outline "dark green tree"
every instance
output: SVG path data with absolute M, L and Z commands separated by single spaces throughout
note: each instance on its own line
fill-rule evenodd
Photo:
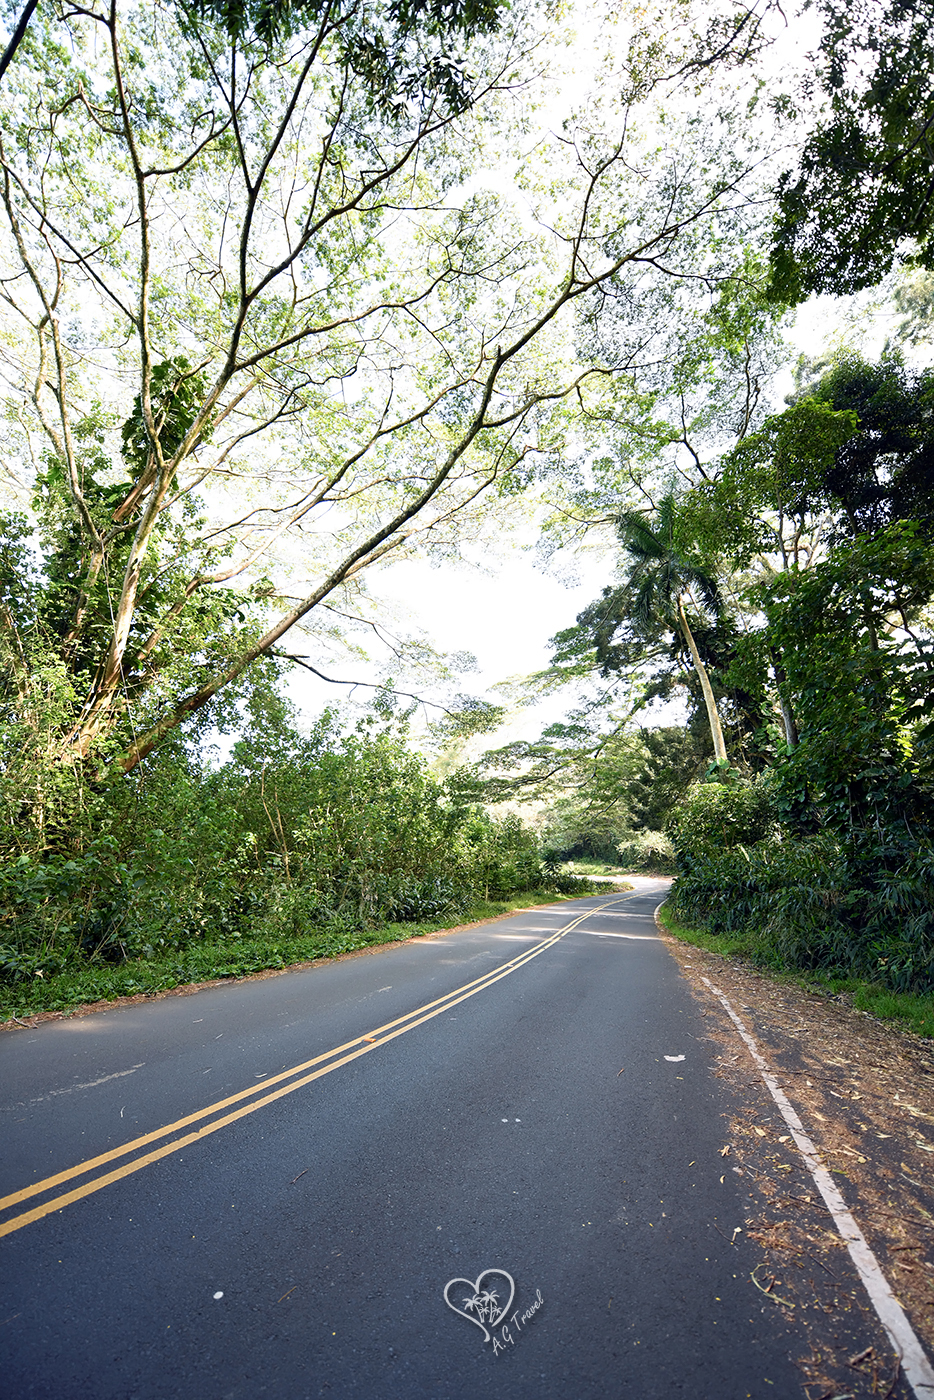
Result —
M 878 283 L 898 259 L 912 254 L 923 267 L 934 268 L 934 2 L 930 0 L 818 0 L 824 25 L 815 77 L 816 91 L 827 102 L 827 112 L 804 142 L 797 170 L 785 172 L 778 186 L 779 210 L 772 242 L 773 294 L 777 300 L 795 303 L 816 291 L 845 295 Z
M 627 573 L 622 586 L 605 590 L 603 598 L 579 615 L 578 622 L 591 636 L 604 674 L 619 667 L 622 657 L 614 653 L 614 642 L 621 622 L 630 618 L 642 635 L 657 635 L 669 629 L 680 633 L 688 649 L 704 699 L 716 764 L 728 764 L 723 731 L 712 686 L 689 619 L 686 605 L 691 605 L 699 616 L 705 611 L 716 619 L 722 607 L 717 583 L 698 558 L 683 551 L 676 537 L 677 505 L 671 492 L 660 501 L 654 523 L 643 513 L 627 509 L 617 517 L 617 530 L 627 561 Z

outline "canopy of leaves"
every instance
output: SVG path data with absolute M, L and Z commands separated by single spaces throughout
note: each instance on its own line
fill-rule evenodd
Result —
M 826 490 L 845 513 L 847 534 L 873 533 L 898 520 L 915 520 L 929 539 L 934 538 L 934 370 L 910 371 L 894 353 L 871 365 L 854 354 L 841 359 L 820 382 L 819 395 L 833 411 L 854 416 L 859 429 L 840 444 L 826 479 Z
M 722 460 L 717 479 L 701 484 L 684 498 L 680 519 L 686 545 L 745 569 L 756 556 L 782 555 L 785 567 L 802 567 L 821 545 L 881 530 L 897 520 L 913 520 L 928 539 L 934 531 L 934 372 L 909 370 L 898 354 L 888 352 L 874 365 L 853 354 L 844 355 L 785 412 L 771 417 Z
M 892 844 L 904 849 L 931 827 L 926 773 L 931 764 L 930 727 L 923 723 L 934 696 L 934 643 L 910 631 L 934 595 L 934 554 L 912 522 L 899 522 L 873 536 L 864 534 L 835 548 L 830 557 L 804 573 L 786 573 L 762 591 L 769 643 L 781 654 L 794 700 L 801 743 L 776 764 L 780 795 L 787 818 L 806 827 L 823 826 L 882 848 Z
M 508 7 L 504 0 L 371 0 L 367 3 L 334 4 L 334 0 L 194 0 L 187 8 L 183 0 L 182 11 L 188 8 L 193 18 L 210 19 L 238 41 L 255 37 L 268 46 L 279 44 L 304 28 L 325 23 L 333 35 L 344 64 L 368 85 L 373 106 L 386 113 L 402 109 L 411 101 L 425 102 L 440 95 L 452 110 L 460 110 L 469 102 L 471 85 L 466 69 L 466 54 L 471 38 L 496 31 Z
M 848 294 L 878 283 L 912 241 L 918 261 L 926 268 L 934 265 L 934 0 L 819 0 L 825 25 L 817 71 L 817 88 L 829 103 L 828 111 L 805 142 L 797 171 L 786 173 L 779 182 L 779 211 L 772 244 L 773 293 L 779 301 L 798 302 L 814 291 Z

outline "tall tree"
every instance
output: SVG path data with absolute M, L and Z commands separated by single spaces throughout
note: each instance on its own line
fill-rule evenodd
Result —
M 653 520 L 640 511 L 626 510 L 617 515 L 616 528 L 624 553 L 624 580 L 618 587 L 605 589 L 603 597 L 579 614 L 576 628 L 559 638 L 566 651 L 569 644 L 589 644 L 604 675 L 626 669 L 644 658 L 644 640 L 659 644 L 665 632 L 680 634 L 690 656 L 703 697 L 716 764 L 728 764 L 725 741 L 713 689 L 688 616 L 688 605 L 697 613 L 705 610 L 716 619 L 722 607 L 718 584 L 699 559 L 685 552 L 677 539 L 677 502 L 670 492 L 661 499 Z M 620 636 L 627 624 L 632 624 L 642 645 Z
M 918 823 L 924 805 L 922 768 L 930 764 L 930 726 L 926 719 L 934 707 L 934 647 L 931 624 L 934 475 L 931 469 L 932 375 L 908 370 L 898 357 L 888 352 L 874 365 L 854 354 L 842 355 L 788 410 L 770 418 L 722 461 L 718 481 L 697 487 L 683 513 L 688 543 L 719 557 L 736 579 L 737 602 L 748 624 L 739 641 L 732 674 L 758 695 L 763 725 L 769 724 L 777 690 L 787 742 L 773 745 L 772 757 L 788 812 L 798 822 L 893 832 Z
M 675 537 L 676 501 L 670 492 L 660 502 L 653 525 L 642 512 L 625 511 L 618 517 L 617 530 L 630 566 L 624 586 L 634 618 L 645 627 L 659 624 L 678 628 L 685 640 L 702 690 L 716 763 L 727 764 L 728 760 L 722 728 L 712 687 L 688 619 L 686 601 L 715 615 L 720 611 L 721 601 L 716 581 L 697 560 L 689 558 L 679 547 Z
M 114 1 L 70 11 L 52 28 L 34 21 L 5 80 L 1 170 L 6 231 L 2 291 L 19 331 L 1 346 L 16 432 L 11 463 L 37 525 L 42 558 L 13 581 L 4 656 L 13 704 L 54 671 L 61 708 L 43 750 L 62 762 L 114 756 L 129 771 L 174 729 L 231 689 L 293 629 L 351 611 L 363 572 L 421 547 L 449 548 L 484 494 L 521 491 L 536 458 L 558 453 L 554 405 L 651 351 L 640 331 L 616 356 L 571 354 L 572 309 L 604 297 L 660 299 L 664 288 L 717 284 L 723 228 L 743 225 L 752 164 L 727 116 L 677 129 L 640 167 L 637 107 L 657 100 L 658 83 L 635 74 L 611 121 L 555 143 L 540 233 L 529 233 L 493 195 L 462 193 L 483 139 L 504 132 L 506 93 L 538 39 L 528 14 L 488 41 L 473 35 L 470 74 L 446 79 L 445 6 L 410 11 L 427 17 L 380 101 L 365 54 L 370 27 L 384 36 L 398 7 L 328 4 L 299 11 L 278 38 L 238 37 L 196 13 Z

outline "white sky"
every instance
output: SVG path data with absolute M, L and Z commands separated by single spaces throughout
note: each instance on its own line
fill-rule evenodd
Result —
M 613 578 L 614 552 L 609 539 L 602 550 L 592 542 L 576 556 L 564 555 L 559 566 L 566 581 L 544 570 L 533 551 L 535 531 L 526 518 L 513 532 L 507 522 L 495 547 L 464 546 L 462 562 L 437 566 L 424 562 L 404 563 L 369 576 L 368 587 L 395 614 L 389 622 L 397 634 L 424 633 L 440 652 L 472 651 L 479 669 L 463 676 L 462 691 L 502 704 L 502 696 L 490 691 L 498 683 L 542 670 L 549 663 L 549 640 L 556 632 L 573 624 L 576 616 Z M 549 72 L 552 97 L 538 114 L 544 125 L 560 126 L 561 114 L 586 103 L 587 90 L 601 61 L 594 45 L 591 10 L 578 2 L 570 22 L 577 28 L 577 43 L 561 55 L 563 73 Z M 828 297 L 800 309 L 789 343 L 788 367 L 774 382 L 774 409 L 779 411 L 792 384 L 791 370 L 799 353 L 818 354 L 838 322 L 838 303 Z M 818 22 L 813 15 L 795 16 L 787 28 L 779 28 L 762 68 L 772 86 L 785 86 L 789 67 L 799 67 L 818 37 Z M 534 739 L 545 725 L 562 717 L 574 702 L 569 692 L 512 714 L 504 730 L 475 742 L 479 750 L 517 738 Z M 289 693 L 308 722 L 326 706 L 346 703 L 349 687 L 326 684 L 296 669 L 289 682 Z M 368 683 L 381 679 L 375 666 L 337 660 L 320 668 L 331 676 Z M 485 171 L 473 181 L 513 197 L 514 208 L 522 215 L 526 197 L 508 187 L 509 179 L 494 171 Z M 677 722 L 684 714 L 678 702 L 653 717 L 657 722 Z M 361 689 L 353 693 L 350 704 L 367 704 L 374 691 Z M 439 692 L 429 685 L 419 688 L 427 699 L 439 699 Z
M 496 684 L 543 670 L 550 661 L 549 641 L 557 632 L 572 625 L 577 615 L 613 578 L 615 555 L 609 539 L 603 548 L 592 538 L 584 550 L 563 555 L 557 569 L 546 571 L 534 553 L 535 529 L 527 520 L 513 532 L 504 519 L 503 534 L 495 546 L 465 545 L 460 562 L 438 565 L 423 561 L 405 562 L 370 576 L 370 591 L 388 605 L 387 624 L 397 635 L 424 633 L 440 653 L 473 652 L 478 670 L 464 674 L 461 690 L 502 704 L 503 696 L 490 691 Z M 773 388 L 774 409 L 779 412 L 792 385 L 792 368 L 799 353 L 818 354 L 839 323 L 838 303 L 832 298 L 823 298 L 800 309 L 790 336 L 787 366 L 776 378 Z M 515 739 L 535 739 L 545 725 L 564 716 L 575 698 L 570 691 L 529 708 L 513 712 L 505 729 L 478 742 L 481 749 Z M 307 723 L 327 705 L 341 705 L 350 688 L 322 683 L 306 672 L 296 672 L 289 681 L 289 693 Z M 369 683 L 379 679 L 375 665 L 336 661 L 320 666 L 326 675 Z M 684 712 L 677 702 L 652 717 L 657 722 L 678 722 Z M 351 699 L 365 706 L 374 691 L 359 689 Z M 427 700 L 439 698 L 439 692 L 427 684 L 420 690 Z

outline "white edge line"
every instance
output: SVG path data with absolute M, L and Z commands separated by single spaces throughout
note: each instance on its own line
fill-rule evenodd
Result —
M 724 994 L 703 976 L 704 983 L 719 1000 L 737 1029 L 783 1117 L 844 1242 L 879 1318 L 900 1360 L 902 1370 L 918 1400 L 930 1400 L 934 1395 L 934 1369 L 906 1315 L 895 1297 L 879 1263 L 847 1206 L 836 1184 L 823 1164 L 813 1143 L 807 1135 L 799 1118 L 747 1030 Z M 661 903 L 655 911 L 657 923 L 663 928 L 658 917 Z

